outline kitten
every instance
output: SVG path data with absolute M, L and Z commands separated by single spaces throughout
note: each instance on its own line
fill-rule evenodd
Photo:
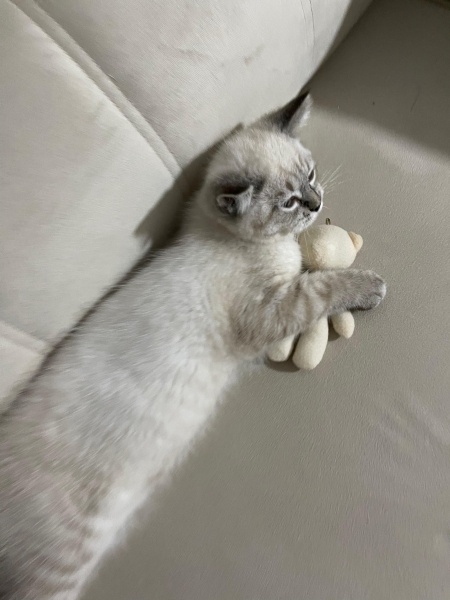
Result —
M 176 243 L 153 260 L 120 289 L 106 299 L 54 353 L 28 388 L 17 398 L 0 422 L 0 597 L 5 600 L 75 600 L 91 573 L 140 505 L 151 496 L 186 453 L 210 416 L 241 362 L 263 355 L 268 344 L 304 330 L 317 318 L 350 309 L 373 309 L 385 295 L 385 282 L 373 272 L 353 270 L 302 273 L 297 235 L 315 220 L 322 206 L 322 191 L 311 155 L 296 138 L 309 110 L 310 97 L 300 96 L 283 108 L 225 139 L 211 162 L 203 186 L 191 204 L 184 227 Z

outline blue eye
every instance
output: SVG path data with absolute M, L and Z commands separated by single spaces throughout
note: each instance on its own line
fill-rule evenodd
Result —
M 285 200 L 281 205 L 282 210 L 287 211 L 291 211 L 296 209 L 299 204 L 300 200 L 297 196 L 291 196 L 291 197 Z

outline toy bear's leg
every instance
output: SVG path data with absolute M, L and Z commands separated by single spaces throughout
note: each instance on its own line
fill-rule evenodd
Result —
M 337 334 L 347 339 L 348 339 L 353 335 L 355 327 L 355 323 L 354 318 L 351 312 L 346 311 L 340 314 L 333 315 L 331 318 L 332 325 Z
M 305 332 L 301 336 L 297 344 L 293 357 L 293 362 L 298 368 L 308 370 L 314 369 L 321 361 L 323 357 L 328 341 L 329 326 L 327 318 L 323 317 L 317 321 Z
M 295 336 L 290 336 L 283 339 L 282 341 L 274 343 L 269 346 L 267 354 L 270 360 L 274 362 L 283 362 L 288 359 L 292 352 L 295 339 Z

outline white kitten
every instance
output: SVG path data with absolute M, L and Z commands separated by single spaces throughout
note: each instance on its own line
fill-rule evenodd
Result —
M 191 206 L 185 226 L 176 243 L 154 259 L 124 286 L 108 297 L 50 357 L 40 373 L 0 420 L 0 597 L 4 600 L 75 599 L 92 571 L 139 505 L 145 501 L 181 460 L 211 414 L 241 361 L 262 355 L 269 343 L 303 331 L 317 317 L 351 308 L 372 308 L 384 297 L 384 282 L 372 272 L 355 270 L 301 274 L 301 256 L 295 236 L 314 221 L 322 205 L 322 195 L 311 156 L 295 137 L 310 101 L 302 96 L 250 127 L 239 131 L 223 143 L 211 164 L 204 184 Z

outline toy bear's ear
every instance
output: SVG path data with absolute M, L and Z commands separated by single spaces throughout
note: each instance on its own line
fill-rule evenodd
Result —
M 348 232 L 349 237 L 350 237 L 355 248 L 356 252 L 359 252 L 363 245 L 363 239 L 360 235 L 353 232 Z

